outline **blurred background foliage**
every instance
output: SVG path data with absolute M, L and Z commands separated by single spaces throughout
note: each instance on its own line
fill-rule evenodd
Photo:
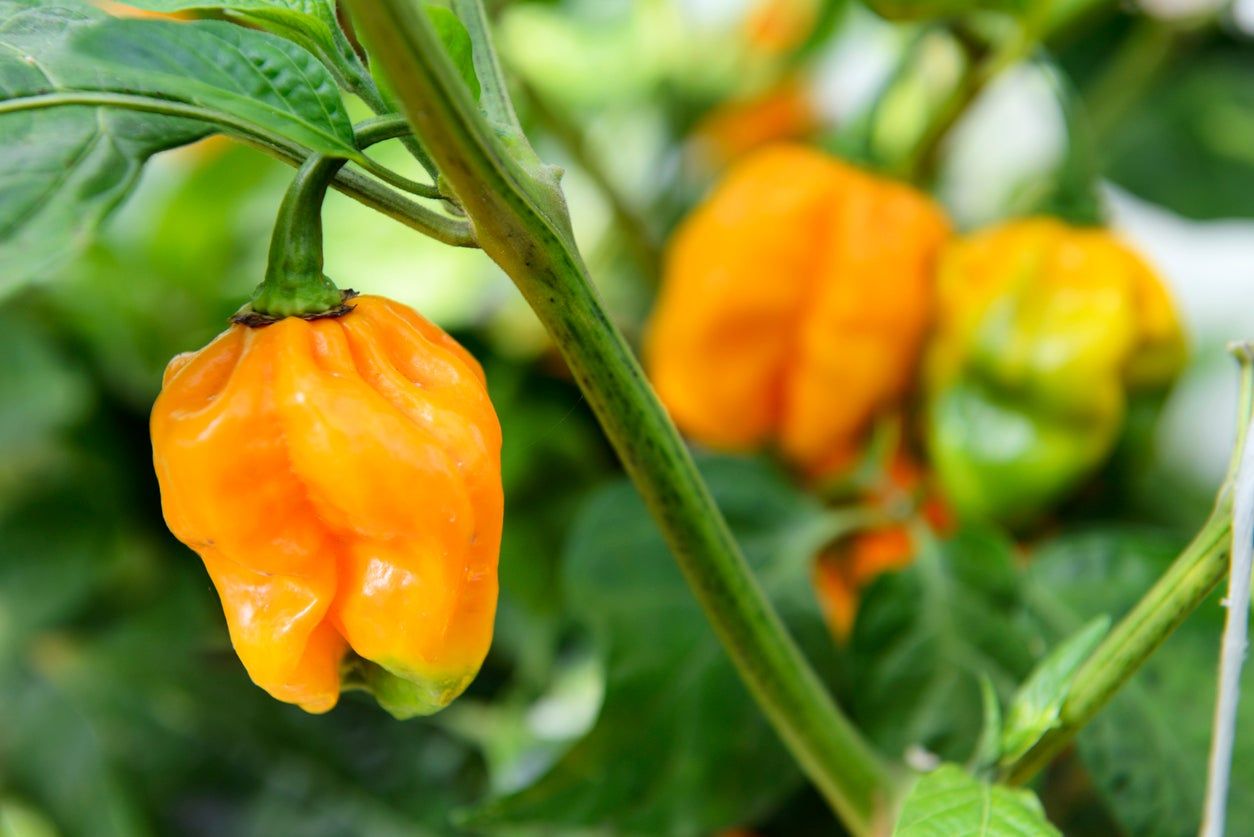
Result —
M 507 507 L 497 639 L 483 673 L 465 697 L 442 715 L 400 724 L 353 694 L 327 717 L 309 717 L 254 688 L 231 651 L 217 601 L 200 563 L 164 530 L 145 425 L 165 362 L 215 335 L 261 277 L 272 217 L 290 171 L 259 153 L 219 137 L 156 158 L 131 200 L 69 264 L 5 298 L 0 309 L 0 756 L 0 833 L 16 835 L 593 833 L 702 834 L 742 826 L 763 834 L 830 834 L 836 829 L 742 689 L 564 369 L 512 286 L 481 253 L 436 245 L 336 194 L 326 204 L 327 271 L 338 283 L 409 302 L 461 338 L 484 363 L 503 427 Z M 885 752 L 916 762 L 966 758 L 980 726 L 979 677 L 1007 695 L 1049 645 L 1099 613 L 1127 609 L 1203 518 L 1231 445 L 1235 376 L 1222 345 L 1254 330 L 1254 2 L 1146 0 L 1137 8 L 1096 5 L 974 98 L 946 142 L 915 156 L 972 58 L 960 28 L 888 21 L 860 4 L 798 0 L 524 0 L 490 3 L 523 120 L 542 157 L 562 165 L 578 238 L 619 325 L 635 340 L 650 306 L 664 240 L 729 161 L 769 139 L 802 138 L 874 166 L 900 160 L 930 181 L 961 227 L 1043 210 L 1083 219 L 1101 211 L 1167 275 L 1192 331 L 1193 363 L 1157 422 L 1139 429 L 1091 490 L 1020 546 L 997 531 L 966 530 L 924 549 L 913 566 L 873 584 L 846 646 L 824 629 L 809 574 L 826 512 L 768 462 L 724 457 L 702 460 L 712 487 L 763 580 L 842 701 Z M 1043 801 L 1066 834 L 1191 834 L 1200 804 L 1220 608 L 1200 611 L 1042 782 Z M 1254 728 L 1247 722 L 1236 760 L 1233 834 L 1254 832 Z

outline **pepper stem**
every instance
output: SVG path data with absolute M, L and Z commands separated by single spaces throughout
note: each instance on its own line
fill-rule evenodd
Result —
M 338 315 L 346 312 L 345 295 L 323 272 L 323 243 L 321 209 L 328 187 L 346 160 L 314 154 L 298 170 L 280 205 L 273 232 L 265 277 L 254 293 L 250 302 L 234 319 L 249 325 L 263 325 L 290 316 L 307 318 Z

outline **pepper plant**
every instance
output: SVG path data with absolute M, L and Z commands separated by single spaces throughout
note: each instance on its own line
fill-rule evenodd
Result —
M 225 354 L 245 378 L 236 343 L 274 344 L 257 392 L 280 391 L 298 362 L 329 363 L 320 347 L 342 323 L 358 357 L 376 344 L 352 330 L 386 303 L 353 299 L 348 284 L 369 295 L 371 276 L 324 276 L 322 202 L 328 187 L 448 247 L 478 248 L 509 276 L 545 330 L 634 488 L 614 485 L 597 495 L 569 536 L 567 580 L 610 659 L 605 698 L 592 730 L 530 783 L 514 783 L 459 816 L 470 829 L 615 827 L 627 833 L 695 833 L 751 822 L 796 790 L 798 770 L 848 834 L 1057 834 L 1028 785 L 1052 763 L 1066 765 L 1068 748 L 1227 575 L 1234 522 L 1252 514 L 1241 488 L 1254 476 L 1241 462 L 1254 406 L 1254 372 L 1248 347 L 1236 348 L 1241 386 L 1233 464 L 1203 527 L 1117 620 L 1107 611 L 1066 613 L 1037 601 L 1049 631 L 1008 618 L 1006 635 L 963 650 L 980 659 L 960 686 L 928 650 L 962 633 L 955 621 L 999 620 L 1030 584 L 1066 586 L 1067 560 L 1042 556 L 1022 581 L 1008 539 L 993 527 L 965 526 L 947 538 L 912 509 L 904 523 L 920 553 L 912 570 L 880 579 L 866 591 L 848 646 L 838 653 L 817 616 L 806 563 L 823 547 L 880 518 L 867 509 L 834 511 L 824 502 L 850 487 L 791 481 L 760 460 L 710 459 L 697 464 L 597 289 L 575 236 L 559 170 L 536 153 L 516 113 L 514 96 L 538 97 L 515 84 L 494 48 L 491 21 L 477 0 L 143 0 L 132 5 L 163 14 L 195 12 L 191 20 L 120 19 L 86 3 L 0 0 L 0 140 L 6 172 L 0 203 L 0 291 L 53 271 L 131 192 L 152 155 L 223 133 L 297 169 L 275 225 L 266 274 L 218 347 L 172 363 L 152 426 L 167 519 L 177 535 L 205 558 L 227 608 L 232 637 L 254 680 L 281 699 L 326 712 L 342 688 L 367 690 L 397 718 L 435 712 L 466 689 L 483 659 L 497 581 L 479 553 L 498 549 L 500 476 L 488 413 L 449 408 L 432 446 L 466 469 L 440 489 L 414 484 L 413 516 L 373 514 L 404 490 L 388 481 L 408 453 L 379 412 L 347 412 L 283 425 L 309 456 L 288 464 L 335 541 L 350 556 L 363 541 L 363 596 L 310 594 L 329 615 L 305 626 L 331 644 L 321 669 L 299 653 L 302 691 L 276 642 L 310 611 L 296 598 L 258 640 L 254 608 L 280 607 L 258 591 L 284 573 L 247 548 L 249 509 L 264 508 L 279 482 L 266 460 L 270 408 L 217 388 L 197 402 Z M 954 126 L 992 81 L 1100 7 L 1086 2 L 870 4 L 881 15 L 908 20 L 918 37 L 870 118 L 846 128 L 830 145 L 869 169 L 928 188 Z M 462 489 L 474 495 L 475 525 L 463 574 L 491 573 L 491 594 L 455 600 L 443 632 L 426 628 L 432 594 L 373 612 L 371 569 L 397 540 L 430 538 Z M 961 53 L 951 87 L 902 139 L 884 143 L 883 124 L 918 85 L 920 55 L 939 32 Z M 1100 213 L 1083 160 L 1072 160 L 1042 207 L 1079 225 Z M 220 460 L 204 455 L 212 427 L 177 423 L 216 404 L 250 404 L 256 418 Z M 437 346 L 424 359 L 456 369 L 456 385 L 481 396 L 483 376 L 461 347 L 419 317 L 405 327 Z M 456 645 L 444 668 L 412 660 L 373 633 L 385 623 Z M 1066 471 L 1067 486 L 1093 474 L 1115 445 L 1124 384 L 1113 371 L 1101 381 L 1114 402 L 1097 451 Z M 972 348 L 965 372 L 989 401 L 1032 379 L 993 380 Z M 712 730 L 723 758 L 684 765 L 686 738 Z M 378 161 L 371 146 L 400 140 L 422 180 Z M 236 485 L 238 509 L 214 523 L 202 493 Z M 455 714 L 445 729 L 481 741 L 491 715 Z M 617 220 L 629 237 L 649 234 L 611 190 Z M 313 358 L 283 352 L 299 321 Z M 617 773 L 619 763 L 636 759 L 676 774 Z M 354 454 L 354 434 L 378 434 L 369 456 Z M 944 433 L 961 436 L 970 417 L 948 413 Z M 438 376 L 415 383 L 418 401 L 448 382 Z M 1222 827 L 1222 780 L 1208 817 L 1209 828 Z M 827 198 L 836 203 L 853 187 L 833 179 Z M 371 377 L 375 395 L 410 402 Z M 736 695 L 701 703 L 688 689 Z M 1013 349 L 995 341 L 993 353 L 1013 367 Z M 989 503 L 1012 500 L 994 477 Z M 375 114 L 353 123 L 348 101 Z M 424 429 L 427 413 L 415 406 L 408 418 Z M 656 807 L 631 813 L 633 804 L 652 795 Z M 643 712 L 654 733 L 634 734 Z M 718 704 L 726 719 L 698 719 Z M 1157 370 L 1172 378 L 1178 357 Z M 673 565 L 639 557 L 669 554 Z M 772 224 L 768 211 L 749 228 Z

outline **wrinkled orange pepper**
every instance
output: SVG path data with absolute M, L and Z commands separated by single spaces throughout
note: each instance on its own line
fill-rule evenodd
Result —
M 772 444 L 810 476 L 825 475 L 851 462 L 875 417 L 901 401 L 914 377 L 922 343 L 932 317 L 934 260 L 950 229 L 942 212 L 929 198 L 904 185 L 870 175 L 805 146 L 781 145 L 759 150 L 736 165 L 708 199 L 682 224 L 667 253 L 661 292 L 644 345 L 648 372 L 677 425 L 693 439 L 719 449 L 742 450 Z
M 1166 284 L 1139 255 L 1108 230 L 1075 227 L 1049 217 L 1010 221 L 951 242 L 943 252 L 938 270 L 938 321 L 927 359 L 927 435 L 930 455 L 945 493 L 961 514 L 1015 525 L 1029 522 L 1095 472 L 1116 446 L 1131 396 L 1165 391 L 1183 367 L 1187 353 L 1184 331 Z
M 233 645 L 252 679 L 273 696 L 313 712 L 325 712 L 337 702 L 348 649 L 416 687 L 421 698 L 406 713 L 431 712 L 450 702 L 474 677 L 487 651 L 493 628 L 503 504 L 500 470 L 500 431 L 479 364 L 449 336 L 402 304 L 364 295 L 346 316 L 309 320 L 290 317 L 260 329 L 236 324 L 203 349 L 171 360 L 150 423 L 165 520 L 176 536 L 200 555 L 220 595 Z

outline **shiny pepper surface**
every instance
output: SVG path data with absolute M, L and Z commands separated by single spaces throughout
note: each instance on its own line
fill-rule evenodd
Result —
M 176 536 L 200 555 L 221 597 L 233 645 L 253 680 L 275 697 L 316 713 L 337 703 L 347 651 L 373 662 L 415 690 L 405 715 L 434 711 L 451 701 L 471 681 L 486 654 L 493 628 L 503 504 L 499 462 L 500 432 L 479 365 L 460 345 L 409 308 L 382 298 L 362 296 L 347 316 L 312 320 L 288 318 L 258 329 L 235 324 L 202 350 L 176 357 L 169 365 L 150 425 L 165 519 Z
M 946 249 L 940 265 L 938 330 L 928 361 L 928 440 L 934 466 L 947 495 L 959 513 L 1013 524 L 1028 521 L 1095 470 L 1110 453 L 1120 433 L 1129 396 L 1163 391 L 1181 368 L 1185 354 L 1184 337 L 1172 302 L 1162 282 L 1142 259 L 1107 231 L 1075 228 L 1048 218 L 1008 223 L 955 242 Z
M 819 152 L 801 146 L 779 145 L 756 152 L 734 167 L 712 196 L 683 223 L 668 253 L 660 296 L 645 346 L 649 374 L 677 425 L 692 438 L 716 448 L 738 450 L 771 444 L 809 475 L 819 476 L 851 463 L 874 416 L 898 402 L 910 386 L 933 308 L 933 262 L 949 230 L 942 212 L 925 196 L 905 186 L 871 176 Z

